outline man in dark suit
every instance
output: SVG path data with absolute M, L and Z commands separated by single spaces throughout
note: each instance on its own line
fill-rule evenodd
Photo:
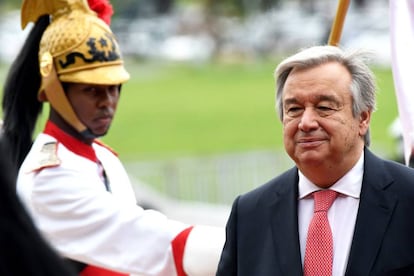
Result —
M 370 143 L 369 128 L 372 113 L 375 109 L 375 82 L 373 74 L 365 62 L 367 55 L 361 51 L 346 52 L 335 46 L 315 46 L 303 50 L 281 62 L 275 72 L 277 83 L 276 101 L 280 118 L 283 124 L 284 145 L 287 153 L 295 161 L 296 166 L 254 190 L 238 197 L 234 202 L 226 229 L 226 241 L 220 260 L 217 276 L 242 275 L 251 276 L 272 275 L 305 275 L 310 276 L 333 275 L 365 276 L 370 275 L 414 275 L 414 170 L 397 163 L 379 158 L 368 149 Z M 330 209 L 324 212 L 328 222 L 330 241 L 315 240 L 308 231 L 312 228 L 316 197 L 319 191 L 336 194 Z M 313 240 L 314 247 L 308 246 L 309 240 Z M 313 260 L 310 252 L 318 252 Z M 325 251 L 330 251 L 326 260 L 324 256 Z

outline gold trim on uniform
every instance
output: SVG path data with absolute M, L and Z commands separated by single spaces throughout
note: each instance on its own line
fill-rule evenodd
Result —
M 55 166 L 60 165 L 61 162 L 57 155 L 57 142 L 50 142 L 45 144 L 44 144 L 39 154 L 39 168 Z

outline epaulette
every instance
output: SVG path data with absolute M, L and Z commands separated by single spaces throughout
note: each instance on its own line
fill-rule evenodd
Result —
M 52 167 L 60 165 L 61 162 L 57 155 L 57 143 L 58 142 L 54 141 L 52 142 L 48 142 L 44 144 L 39 153 L 39 155 L 37 159 L 38 160 L 36 166 L 37 166 L 36 170 L 38 170 L 47 167 Z

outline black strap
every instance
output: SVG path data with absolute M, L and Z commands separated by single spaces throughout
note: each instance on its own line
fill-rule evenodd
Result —
M 102 176 L 105 187 L 108 192 L 111 192 L 111 189 L 108 177 L 107 176 L 104 168 L 101 162 L 99 160 L 97 161 L 98 167 L 99 168 L 101 175 L 102 173 L 101 177 Z

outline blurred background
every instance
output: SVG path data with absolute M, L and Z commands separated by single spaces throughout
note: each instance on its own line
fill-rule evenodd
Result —
M 303 47 L 327 43 L 331 25 L 337 9 L 337 1 L 322 0 L 111 0 L 115 13 L 112 19 L 111 27 L 118 40 L 132 78 L 123 88 L 116 118 L 109 133 L 103 140 L 118 152 L 128 171 L 135 186 L 140 203 L 148 207 L 159 209 L 178 218 L 193 221 L 199 220 L 222 225 L 226 220 L 230 205 L 236 196 L 264 183 L 293 165 L 283 150 L 281 127 L 274 108 L 274 83 L 273 72 L 280 59 Z M 340 44 L 346 48 L 368 48 L 375 54 L 372 64 L 378 83 L 378 108 L 371 123 L 372 149 L 380 155 L 397 160 L 401 159 L 400 132 L 395 120 L 398 114 L 390 65 L 388 0 L 352 0 L 347 14 Z M 21 1 L 0 0 L 0 83 L 4 81 L 8 69 L 31 27 L 21 30 L 19 9 Z M 44 127 L 41 121 L 39 131 Z

